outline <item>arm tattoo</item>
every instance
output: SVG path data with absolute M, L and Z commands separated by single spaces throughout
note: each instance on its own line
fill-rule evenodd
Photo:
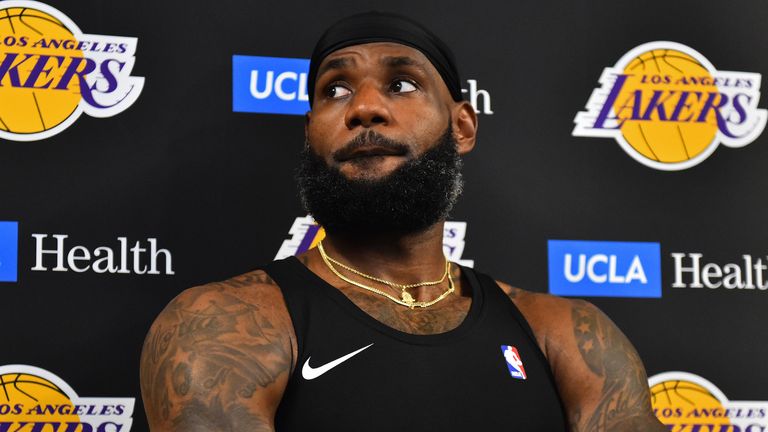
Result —
M 570 414 L 569 421 L 573 432 L 634 431 L 660 431 L 665 430 L 652 414 L 650 402 L 650 396 L 644 369 L 638 354 L 626 338 L 613 323 L 598 310 L 585 302 L 581 301 L 576 303 L 572 309 L 573 331 L 582 358 L 592 373 L 603 380 L 599 401 L 593 412 L 588 416 L 578 410 Z
M 148 418 L 152 426 L 163 425 L 163 430 L 182 431 L 272 431 L 271 413 L 252 401 L 255 394 L 272 386 L 282 374 L 290 369 L 292 352 L 288 334 L 284 330 L 284 323 L 274 323 L 270 311 L 273 306 L 268 304 L 263 305 L 241 299 L 237 288 L 260 289 L 255 284 L 275 284 L 264 272 L 255 272 L 225 282 L 187 291 L 169 304 L 161 314 L 145 340 L 141 362 L 141 386 Z

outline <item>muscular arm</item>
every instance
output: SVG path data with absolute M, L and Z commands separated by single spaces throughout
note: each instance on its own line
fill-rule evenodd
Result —
M 141 388 L 150 429 L 154 432 L 253 431 L 274 431 L 274 415 L 287 383 L 293 360 L 293 330 L 279 290 L 265 273 L 257 271 L 223 282 L 189 289 L 173 300 L 157 318 L 145 340 L 141 360 Z
M 584 301 L 573 301 L 571 308 L 571 336 L 563 342 L 578 348 L 578 357 L 569 355 L 566 361 L 575 361 L 576 365 L 564 364 L 562 358 L 558 359 L 555 374 L 558 386 L 563 388 L 572 431 L 580 432 L 599 431 L 667 431 L 652 413 L 647 377 L 642 362 L 633 346 L 610 319 L 594 306 Z
M 582 300 L 568 300 L 547 295 L 530 293 L 508 287 L 505 288 L 531 324 L 540 346 L 549 360 L 561 398 L 564 403 L 571 432 L 659 432 L 667 430 L 652 413 L 647 377 L 641 359 L 629 341 L 609 318 L 593 305 Z

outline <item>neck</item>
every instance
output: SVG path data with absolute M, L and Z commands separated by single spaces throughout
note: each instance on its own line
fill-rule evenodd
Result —
M 323 243 L 325 249 L 329 256 L 362 272 L 384 279 L 406 284 L 426 280 L 440 279 L 445 269 L 445 257 L 443 251 L 443 228 L 444 222 L 440 221 L 427 229 L 418 233 L 402 234 L 391 233 L 366 235 L 339 233 L 328 233 Z

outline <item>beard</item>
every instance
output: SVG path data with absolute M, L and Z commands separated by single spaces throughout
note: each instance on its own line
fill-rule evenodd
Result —
M 450 124 L 439 139 L 422 155 L 409 160 L 382 178 L 349 179 L 340 172 L 338 168 L 330 166 L 312 150 L 309 141 L 305 145 L 296 177 L 303 207 L 329 233 L 371 234 L 376 233 L 409 234 L 423 231 L 438 222 L 446 219 L 462 191 L 463 181 L 461 171 L 462 161 L 458 153 Z M 405 152 L 410 146 L 387 138 L 373 131 L 361 133 L 340 151 L 348 150 L 371 143 L 383 147 Z M 369 162 L 362 160 L 361 166 Z

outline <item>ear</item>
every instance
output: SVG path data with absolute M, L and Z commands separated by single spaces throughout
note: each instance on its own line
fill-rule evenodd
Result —
M 452 123 L 454 136 L 456 140 L 459 154 L 463 155 L 469 152 L 474 148 L 476 141 L 478 122 L 477 116 L 475 110 L 469 102 L 463 101 L 456 104 L 452 112 Z

